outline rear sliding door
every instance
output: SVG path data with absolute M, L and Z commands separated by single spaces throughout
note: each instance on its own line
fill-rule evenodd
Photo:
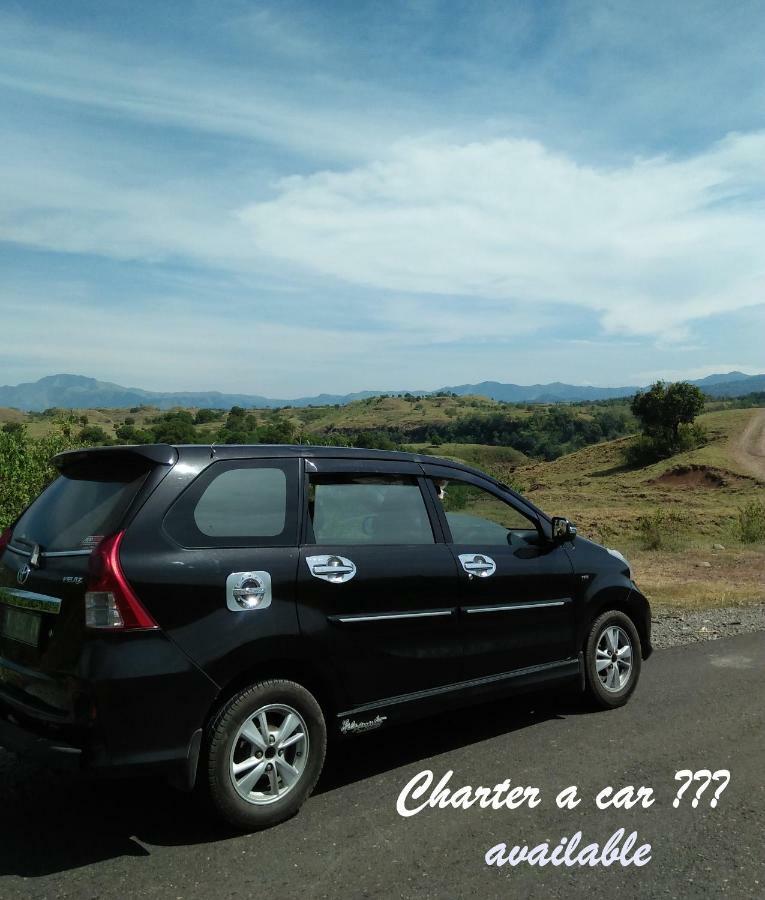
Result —
M 455 619 L 459 585 L 456 563 L 426 505 L 421 468 L 414 463 L 324 459 L 306 461 L 305 528 L 298 569 L 297 592 L 300 629 L 317 653 L 333 661 L 352 707 L 436 688 L 460 681 L 462 676 L 461 645 Z

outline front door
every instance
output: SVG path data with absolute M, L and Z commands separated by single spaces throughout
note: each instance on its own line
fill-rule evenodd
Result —
M 569 558 L 562 546 L 552 543 L 541 534 L 535 513 L 490 482 L 466 473 L 455 477 L 453 469 L 427 465 L 424 470 L 431 476 L 432 492 L 441 516 L 447 540 L 457 562 L 461 584 L 459 622 L 463 638 L 465 677 L 471 679 L 500 674 L 574 657 L 574 576 Z
M 329 660 L 341 676 L 350 708 L 419 692 L 460 681 L 462 677 L 460 637 L 455 623 L 460 581 L 454 556 L 443 542 L 439 524 L 430 515 L 423 494 L 425 483 L 420 467 L 410 463 L 323 459 L 306 461 L 306 529 L 298 569 L 298 612 L 301 632 L 313 645 L 314 652 Z

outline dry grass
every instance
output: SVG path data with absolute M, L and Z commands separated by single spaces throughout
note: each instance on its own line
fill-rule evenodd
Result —
M 528 463 L 528 458 L 521 452 L 511 447 L 474 444 L 443 443 L 439 445 L 434 445 L 423 443 L 407 444 L 406 449 L 414 452 L 461 461 L 473 466 L 485 469 L 495 466 L 516 466 Z
M 548 463 L 538 463 L 517 468 L 507 476 L 522 483 L 529 498 L 548 512 L 565 515 L 577 523 L 580 533 L 598 542 L 621 549 L 631 561 L 636 580 L 657 607 L 694 609 L 765 601 L 765 546 L 741 544 L 738 523 L 739 510 L 753 500 L 765 501 L 765 483 L 753 476 L 736 454 L 741 435 L 758 410 L 716 411 L 699 417 L 710 438 L 706 446 L 642 468 L 631 469 L 623 463 L 623 450 L 630 438 L 595 445 Z M 641 519 L 657 520 L 666 550 L 647 550 L 646 545 L 652 530 L 641 529 Z M 726 547 L 723 552 L 711 549 L 716 542 Z
M 697 549 L 671 552 L 655 551 L 635 551 L 630 553 L 633 576 L 655 608 L 705 609 L 714 607 L 745 605 L 765 601 L 765 545 L 755 545 L 747 548 L 732 548 L 721 551 Z
M 707 428 L 710 440 L 706 446 L 642 468 L 632 469 L 623 464 L 623 451 L 630 438 L 594 445 L 549 463 L 539 463 L 517 468 L 512 474 L 515 481 L 522 483 L 529 497 L 548 512 L 565 515 L 577 523 L 582 533 L 599 541 L 615 541 L 628 549 L 641 548 L 639 520 L 660 510 L 672 520 L 675 540 L 682 548 L 709 547 L 716 541 L 727 545 L 736 541 L 736 526 L 739 510 L 752 499 L 765 499 L 765 484 L 745 472 L 732 458 L 730 448 L 745 427 L 754 410 L 732 410 L 700 416 L 700 420 Z

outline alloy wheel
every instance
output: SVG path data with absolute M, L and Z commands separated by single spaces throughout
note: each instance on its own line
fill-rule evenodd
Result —
M 238 794 L 249 803 L 260 805 L 270 804 L 282 799 L 296 786 L 307 765 L 309 749 L 308 729 L 303 718 L 297 710 L 284 704 L 272 704 L 262 707 L 247 718 L 240 728 L 233 743 L 229 764 L 231 780 Z
M 629 636 L 625 630 L 618 625 L 610 624 L 605 627 L 599 636 L 596 646 L 596 657 L 595 664 L 598 677 L 605 690 L 615 693 L 623 689 L 629 681 L 633 666 L 633 647 Z

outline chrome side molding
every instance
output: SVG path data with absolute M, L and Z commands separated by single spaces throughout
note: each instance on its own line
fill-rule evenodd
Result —
M 468 614 L 510 612 L 521 610 L 560 607 L 572 602 L 572 598 L 560 598 L 547 601 L 537 601 L 522 603 L 491 606 L 471 607 L 462 607 L 462 611 Z
M 348 624 L 397 620 L 408 620 L 424 618 L 449 617 L 453 615 L 453 609 L 441 609 L 437 610 L 427 610 L 423 611 L 407 612 L 356 614 L 329 617 L 330 621 Z

